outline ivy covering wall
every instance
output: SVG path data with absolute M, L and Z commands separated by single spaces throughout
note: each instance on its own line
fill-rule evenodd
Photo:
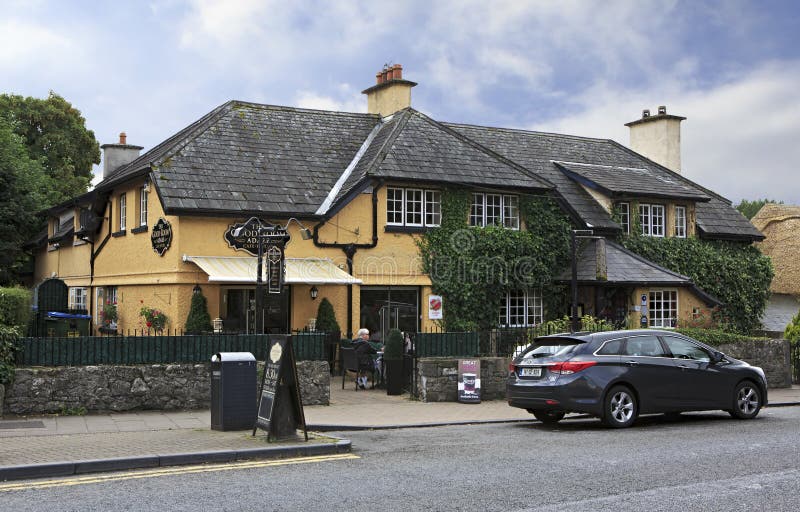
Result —
M 771 261 L 754 246 L 740 243 L 702 240 L 695 238 L 662 238 L 631 235 L 621 237 L 622 245 L 652 262 L 691 278 L 694 283 L 706 292 L 723 302 L 719 312 L 719 320 L 723 328 L 747 334 L 760 327 L 760 320 L 769 297 L 769 287 L 774 274 Z
M 425 233 L 418 241 L 424 271 L 430 276 L 434 293 L 443 295 L 443 327 L 451 331 L 493 328 L 497 326 L 501 302 L 509 291 L 542 287 L 545 318 L 559 316 L 563 312 L 567 294 L 565 287 L 551 284 L 552 278 L 568 263 L 570 222 L 555 201 L 546 197 L 520 196 L 520 215 L 525 227 L 517 231 L 499 227 L 469 227 L 468 222 L 472 193 L 463 189 L 447 189 L 442 192 L 442 225 Z

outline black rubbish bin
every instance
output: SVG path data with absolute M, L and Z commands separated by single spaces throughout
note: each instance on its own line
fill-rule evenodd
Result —
M 211 429 L 223 431 L 252 429 L 255 421 L 257 403 L 257 367 L 256 360 L 252 353 L 246 352 L 222 352 L 214 355 L 211 360 Z

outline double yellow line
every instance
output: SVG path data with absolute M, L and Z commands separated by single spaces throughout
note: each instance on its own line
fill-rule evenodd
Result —
M 247 461 L 230 463 L 193 466 L 185 466 L 99 475 L 18 483 L 0 484 L 0 492 L 5 492 L 63 487 L 135 479 L 152 478 L 166 476 L 248 469 L 313 463 L 333 461 L 359 459 L 356 455 L 347 453 L 331 455 L 259 461 Z

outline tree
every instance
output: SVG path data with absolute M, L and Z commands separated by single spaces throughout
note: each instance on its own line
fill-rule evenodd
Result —
M 38 209 L 44 209 L 86 192 L 92 179 L 92 165 L 100 163 L 99 145 L 92 131 L 87 129 L 81 113 L 62 97 L 51 91 L 47 99 L 42 99 L 4 94 L 0 95 L 0 117 L 4 117 L 17 135 L 21 137 L 29 159 L 37 161 L 44 172 L 46 179 L 44 184 L 45 202 Z
M 770 203 L 783 204 L 783 201 L 777 201 L 765 198 L 751 201 L 744 199 L 734 207 L 748 219 L 752 219 L 766 203 Z
M 211 332 L 213 328 L 207 306 L 207 300 L 200 290 L 196 293 L 193 293 L 190 309 L 185 325 L 185 332 L 192 333 Z
M 327 298 L 323 298 L 320 303 L 318 308 L 316 324 L 316 330 L 329 333 L 342 332 L 336 319 L 335 312 L 331 303 Z
M 36 212 L 42 208 L 42 192 L 44 188 L 44 172 L 38 161 L 31 159 L 21 138 L 14 133 L 12 125 L 0 115 L 0 285 L 7 285 L 17 281 L 16 277 L 20 271 L 24 261 L 23 244 L 34 236 L 43 226 L 42 220 L 36 216 Z

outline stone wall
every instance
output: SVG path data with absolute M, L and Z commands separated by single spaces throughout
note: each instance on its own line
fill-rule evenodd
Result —
M 210 363 L 197 364 L 163 364 L 128 366 L 106 366 L 17 368 L 14 382 L 6 388 L 4 412 L 15 414 L 32 414 L 55 413 L 83 408 L 91 412 L 123 411 L 140 409 L 147 410 L 201 409 L 210 407 Z M 330 377 L 327 361 L 301 361 L 297 364 L 301 393 L 304 405 L 328 405 L 330 396 Z
M 421 358 L 418 363 L 417 387 L 420 399 L 424 402 L 457 402 L 458 370 L 458 358 Z M 480 359 L 481 396 L 482 400 L 505 400 L 509 358 L 485 357 Z
M 792 378 L 789 341 L 780 339 L 761 342 L 749 341 L 720 345 L 718 350 L 734 358 L 745 361 L 754 366 L 762 367 L 766 375 L 769 388 L 779 388 L 792 387 Z

